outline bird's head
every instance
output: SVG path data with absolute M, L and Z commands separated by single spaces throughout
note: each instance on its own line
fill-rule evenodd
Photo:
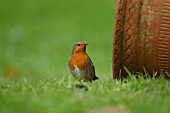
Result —
M 72 55 L 76 53 L 86 53 L 86 45 L 89 45 L 84 41 L 80 41 L 76 43 L 73 48 Z

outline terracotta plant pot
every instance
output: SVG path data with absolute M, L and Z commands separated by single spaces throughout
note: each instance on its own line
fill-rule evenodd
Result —
M 153 75 L 153 72 L 164 73 L 165 75 L 169 75 L 170 71 L 170 0 L 118 0 L 117 3 L 115 23 L 114 27 L 113 48 L 113 54 L 112 58 L 113 64 L 113 78 L 122 77 L 126 77 L 127 73 L 124 69 L 125 66 L 129 71 L 133 73 L 140 72 L 144 72 L 144 67 L 150 75 Z

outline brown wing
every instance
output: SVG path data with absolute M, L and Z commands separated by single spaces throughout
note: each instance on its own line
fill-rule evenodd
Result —
M 89 56 L 87 55 L 88 56 L 88 60 L 91 68 L 92 70 L 90 74 L 93 76 L 93 80 L 99 79 L 95 74 L 95 68 Z

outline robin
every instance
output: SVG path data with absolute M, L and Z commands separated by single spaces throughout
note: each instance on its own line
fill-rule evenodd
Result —
M 94 79 L 94 81 L 98 79 L 99 79 L 95 74 L 95 69 L 93 64 L 89 56 L 87 55 L 86 50 L 86 45 L 88 45 L 87 43 L 83 41 L 81 41 L 77 42 L 74 46 L 72 51 L 72 55 L 69 60 L 68 65 L 72 74 L 75 78 L 78 78 L 78 80 L 82 80 L 86 82 L 92 82 Z

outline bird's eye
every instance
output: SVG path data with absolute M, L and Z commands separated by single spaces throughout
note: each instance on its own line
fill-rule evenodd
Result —
M 80 44 L 77 44 L 77 46 L 80 46 Z

